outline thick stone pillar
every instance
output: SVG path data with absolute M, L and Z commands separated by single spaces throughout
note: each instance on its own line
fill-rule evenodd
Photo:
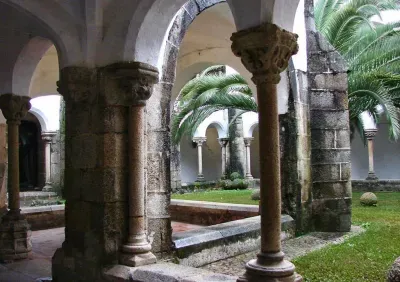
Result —
M 47 192 L 52 191 L 53 186 L 52 188 L 51 169 L 51 145 L 56 134 L 55 132 L 43 132 L 42 135 L 42 140 L 44 141 L 44 145 L 45 165 L 45 185 L 42 190 Z
M 139 64 L 135 71 L 129 79 L 131 80 L 131 94 L 133 100 L 129 110 L 128 135 L 129 135 L 129 184 L 128 188 L 129 206 L 129 230 L 128 239 L 122 248 L 122 254 L 120 258 L 121 263 L 132 267 L 150 264 L 156 262 L 156 257 L 151 252 L 151 245 L 148 240 L 146 232 L 145 213 L 145 177 L 144 173 L 145 163 L 145 125 L 146 121 L 145 116 L 145 109 L 146 101 L 150 98 L 152 91 L 152 86 L 158 81 L 158 73 L 157 69 L 149 65 L 143 64 Z
M 307 40 L 308 89 L 310 100 L 311 155 L 312 179 L 312 213 L 311 218 L 312 228 L 317 231 L 328 232 L 346 232 L 351 230 L 351 209 L 352 191 L 351 184 L 350 133 L 348 103 L 347 65 L 340 55 L 315 28 L 314 11 L 314 0 L 305 0 L 305 19 Z
M 143 188 L 145 181 L 142 161 L 144 157 L 143 139 L 143 106 L 139 106 L 138 102 L 148 97 L 156 76 L 155 69 L 150 66 L 136 62 L 122 62 L 99 68 L 67 67 L 60 71 L 59 92 L 64 96 L 65 104 L 65 171 L 64 194 L 66 199 L 65 212 L 66 225 L 65 230 L 65 240 L 61 248 L 57 250 L 53 257 L 52 266 L 53 281 L 61 282 L 78 281 L 103 281 L 102 273 L 106 265 L 145 263 L 136 256 L 139 251 L 142 255 L 148 249 L 147 236 L 142 231 L 146 226 L 146 219 L 142 216 L 146 207 Z
M 8 211 L 3 217 L 0 226 L 0 261 L 9 261 L 26 258 L 30 252 L 32 247 L 30 238 L 31 234 L 30 227 L 24 216 L 20 212 L 20 199 L 19 195 L 20 191 L 19 172 L 19 126 L 21 122 L 21 118 L 25 116 L 31 106 L 29 97 L 19 96 L 12 94 L 4 94 L 0 96 L 0 108 L 7 121 L 8 137 Z
M 294 265 L 288 261 L 284 260 L 284 254 L 281 249 L 281 201 L 280 168 L 279 132 L 277 86 L 280 80 L 280 73 L 287 68 L 289 60 L 298 50 L 297 39 L 296 35 L 284 30 L 273 24 L 265 23 L 263 25 L 234 33 L 231 38 L 232 42 L 232 49 L 235 55 L 241 58 L 243 64 L 253 75 L 252 79 L 257 87 L 257 93 L 259 113 L 259 124 L 260 152 L 264 152 L 260 156 L 260 192 L 261 204 L 260 208 L 261 216 L 261 251 L 256 259 L 249 261 L 246 265 L 246 273 L 237 281 L 300 281 L 302 277 L 296 277 Z
M 0 216 L 1 216 L 7 212 L 7 189 L 6 185 L 7 181 L 7 165 L 8 167 L 7 160 L 7 144 L 6 140 L 7 136 L 6 131 L 6 124 L 4 124 L 0 123 Z
M 378 180 L 378 178 L 375 173 L 374 168 L 374 139 L 377 133 L 377 129 L 366 129 L 365 132 L 365 136 L 367 139 L 368 147 L 369 167 L 369 171 L 366 180 Z
M 251 173 L 251 153 L 250 149 L 251 143 L 254 138 L 252 137 L 246 137 L 248 138 L 244 138 L 244 142 L 246 149 L 246 179 L 252 180 L 253 178 L 252 174 Z
M 244 133 L 243 132 L 243 121 L 241 115 L 230 125 L 229 130 L 229 170 L 229 174 L 236 172 L 243 176 L 244 178 L 245 174 L 246 163 L 245 156 L 245 152 L 243 144 Z M 237 110 L 233 109 L 228 109 L 228 116 L 229 124 L 237 115 Z
M 198 154 L 198 175 L 196 181 L 198 182 L 202 182 L 204 181 L 203 168 L 202 148 L 204 142 L 206 142 L 206 138 L 198 137 L 197 137 L 192 140 L 197 144 Z
M 227 177 L 227 169 L 226 171 L 227 166 L 226 162 L 227 158 L 227 145 L 229 141 L 229 139 L 227 138 L 219 138 L 218 140 L 221 147 L 221 179 L 226 179 Z

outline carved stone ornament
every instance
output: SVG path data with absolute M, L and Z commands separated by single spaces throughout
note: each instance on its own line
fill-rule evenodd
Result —
M 250 147 L 251 146 L 251 142 L 255 139 L 252 137 L 246 137 L 245 139 L 244 137 L 244 142 L 246 147 Z
M 376 136 L 377 132 L 377 129 L 366 129 L 364 132 L 365 137 L 368 139 L 372 139 Z
M 24 96 L 20 96 L 9 93 L 0 96 L 0 108 L 2 112 L 8 123 L 16 122 L 20 123 L 21 118 L 23 118 L 31 108 L 30 97 Z
M 193 137 L 193 142 L 197 143 L 198 146 L 202 146 L 205 141 L 206 143 L 206 138 L 204 137 L 195 137 L 194 139 Z
M 96 89 L 94 87 L 94 78 L 96 77 L 96 73 L 94 69 L 83 67 L 65 67 L 60 72 L 60 79 L 57 83 L 57 91 L 64 97 L 65 101 L 68 101 L 82 103 L 90 103 L 94 101 L 97 93 Z
M 249 72 L 253 73 L 253 78 L 252 79 L 255 84 L 264 83 L 269 83 L 278 84 L 280 80 L 280 73 L 287 68 L 290 58 L 298 52 L 297 35 L 280 28 L 277 25 L 269 23 L 265 23 L 259 26 L 251 28 L 234 33 L 231 38 L 232 42 L 232 50 L 235 55 L 241 58 L 242 62 Z
M 228 142 L 229 142 L 229 138 L 219 138 L 218 140 L 221 147 L 223 147 L 227 146 Z
M 124 100 L 131 105 L 145 105 L 146 101 L 151 97 L 153 85 L 157 83 L 159 75 L 157 68 L 145 63 L 137 62 L 124 62 L 122 63 L 116 63 L 111 65 L 107 67 L 108 72 L 114 79 L 118 79 L 120 88 L 121 88 L 126 96 Z

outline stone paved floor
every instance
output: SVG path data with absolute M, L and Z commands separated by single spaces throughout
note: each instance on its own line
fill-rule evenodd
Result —
M 29 259 L 9 264 L 0 264 L 0 282 L 33 282 L 38 278 L 51 276 L 51 258 L 56 249 L 59 248 L 64 240 L 64 228 L 58 228 L 32 232 L 32 239 L 33 251 Z M 323 247 L 331 243 L 341 243 L 347 238 L 361 233 L 362 229 L 354 226 L 351 233 L 313 233 L 283 242 L 283 248 L 289 259 L 303 255 L 309 252 Z M 236 276 L 242 275 L 244 268 L 244 264 L 251 259 L 256 258 L 256 252 L 252 252 L 223 260 L 202 267 L 214 272 Z M 175 231 L 183 231 L 201 228 L 202 226 L 178 223 L 173 223 L 172 225 Z

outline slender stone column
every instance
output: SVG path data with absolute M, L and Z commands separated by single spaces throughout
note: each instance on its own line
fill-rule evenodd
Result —
M 229 139 L 227 138 L 219 138 L 218 140 L 221 147 L 221 166 L 222 164 L 221 173 L 221 179 L 226 179 L 227 177 L 226 166 L 227 150 L 227 146 Z
M 252 79 L 257 87 L 257 93 L 259 113 L 259 123 L 260 153 L 260 167 L 261 229 L 261 251 L 256 259 L 249 261 L 246 265 L 246 273 L 237 281 L 301 281 L 301 276 L 296 276 L 294 265 L 288 261 L 284 260 L 284 254 L 281 250 L 280 234 L 281 230 L 281 202 L 280 169 L 279 130 L 278 116 L 277 85 L 280 80 L 280 73 L 287 68 L 289 60 L 298 50 L 297 35 L 284 30 L 273 24 L 265 23 L 263 25 L 234 33 L 231 38 L 233 54 L 241 58 L 243 65 L 254 75 Z
M 8 137 L 8 211 L 2 219 L 0 226 L 0 260 L 5 261 L 27 258 L 28 255 L 32 248 L 30 238 L 31 234 L 30 227 L 25 218 L 20 212 L 20 199 L 19 194 L 20 190 L 19 173 L 19 126 L 21 122 L 21 118 L 25 116 L 31 106 L 29 97 L 19 96 L 12 94 L 4 94 L 0 96 L 0 108 L 7 121 Z
M 197 137 L 193 139 L 193 142 L 197 143 L 198 155 L 198 175 L 196 181 L 199 182 L 203 182 L 204 180 L 203 169 L 202 150 L 203 143 L 206 142 L 206 138 L 198 137 Z
M 378 180 L 378 178 L 375 173 L 374 168 L 374 148 L 373 150 L 374 144 L 374 139 L 377 133 L 377 129 L 366 129 L 365 132 L 365 137 L 367 138 L 368 146 L 369 166 L 369 171 L 366 180 Z
M 151 245 L 148 240 L 146 232 L 145 205 L 145 179 L 144 175 L 145 159 L 145 124 L 146 120 L 145 113 L 145 106 L 152 93 L 152 87 L 158 80 L 158 73 L 157 69 L 149 65 L 141 63 L 137 63 L 136 68 L 129 69 L 129 76 L 125 70 L 121 70 L 120 74 L 122 75 L 121 83 L 123 83 L 126 90 L 131 96 L 132 101 L 129 110 L 129 122 L 128 126 L 129 144 L 129 185 L 128 189 L 129 195 L 129 231 L 127 243 L 122 246 L 122 252 L 120 260 L 122 264 L 134 267 L 144 265 L 151 264 L 156 262 L 156 257 L 151 251 Z
M 42 135 L 42 140 L 44 141 L 45 165 L 45 185 L 42 190 L 46 192 L 52 191 L 53 186 L 52 188 L 51 171 L 51 144 L 54 137 L 56 133 L 54 132 L 43 132 Z
M 246 179 L 252 180 L 253 178 L 252 174 L 251 173 L 251 159 L 250 150 L 251 142 L 255 139 L 252 137 L 248 137 L 243 139 L 245 140 L 244 141 L 246 149 Z

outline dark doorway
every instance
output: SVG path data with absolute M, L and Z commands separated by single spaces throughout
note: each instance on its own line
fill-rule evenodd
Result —
M 34 190 L 38 185 L 38 158 L 39 148 L 38 139 L 40 130 L 37 124 L 32 121 L 22 120 L 19 129 L 19 158 L 20 164 L 19 168 L 20 174 L 20 185 L 21 191 Z

